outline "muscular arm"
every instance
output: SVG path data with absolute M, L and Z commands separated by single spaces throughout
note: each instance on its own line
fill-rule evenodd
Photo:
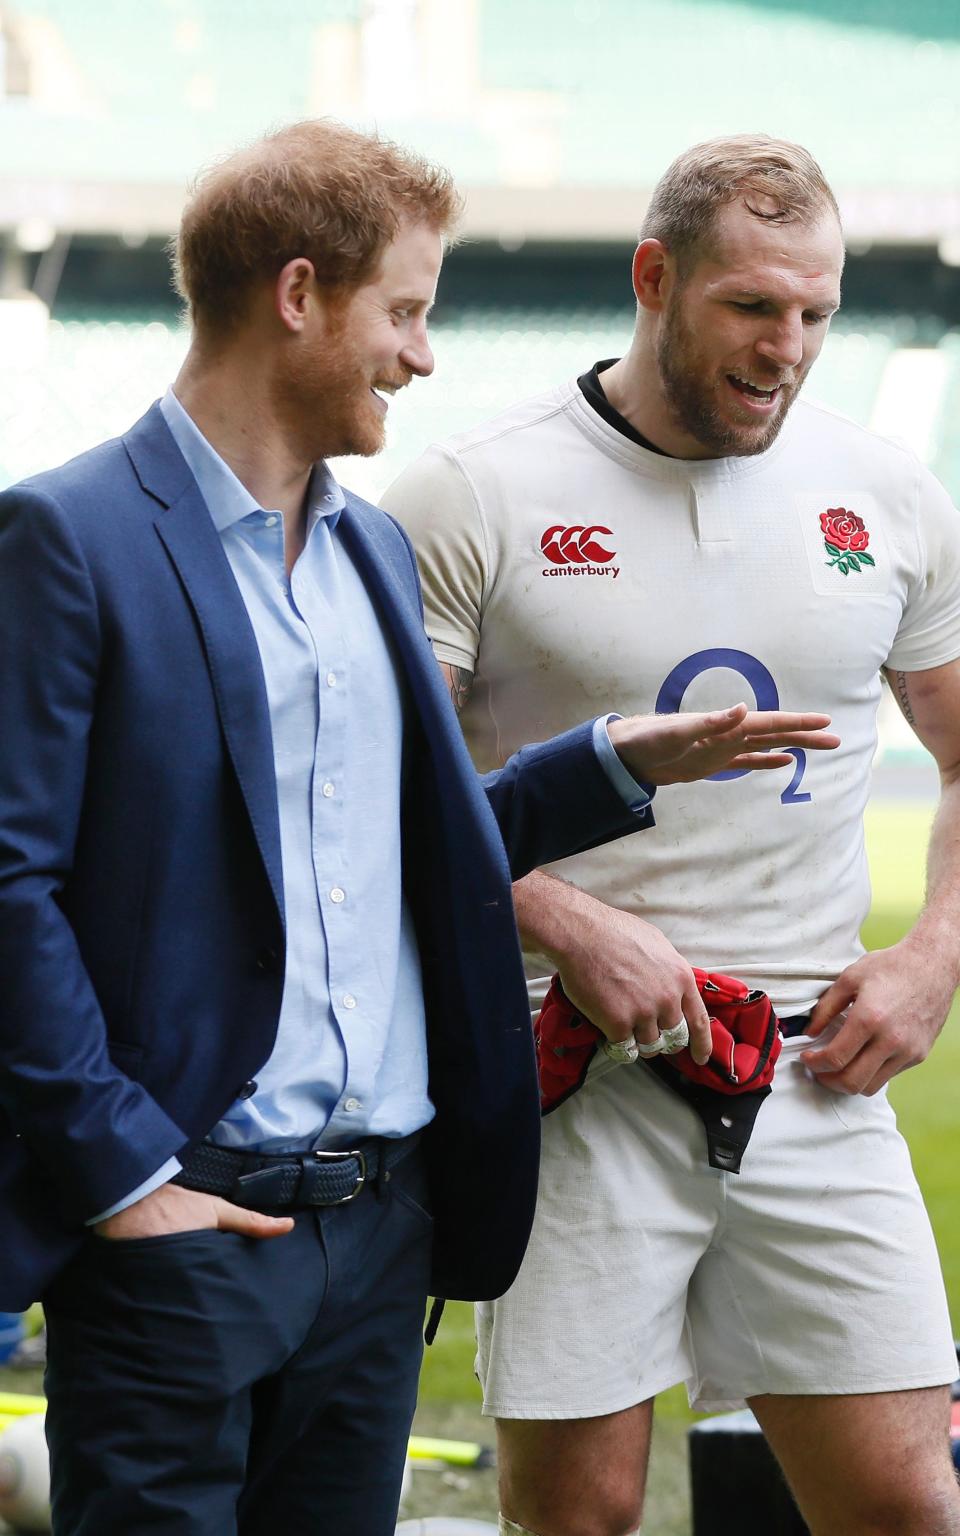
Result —
M 692 968 L 656 927 L 633 915 L 609 906 L 568 883 L 537 870 L 513 886 L 517 924 L 525 947 L 545 953 L 559 972 L 566 993 L 576 1007 L 611 1039 L 655 1043 L 659 1032 L 675 1026 L 684 1016 L 691 1031 L 691 1049 L 699 1062 L 709 1059 L 711 1038 L 708 1014 L 698 993 Z
M 903 715 L 938 763 L 941 782 L 940 802 L 929 842 L 926 903 L 915 925 L 898 945 L 866 955 L 849 967 L 822 996 L 813 1015 L 810 1033 L 819 1034 L 836 1016 L 848 1010 L 840 1031 L 826 1047 L 808 1050 L 803 1058 L 824 1084 L 840 1092 L 874 1094 L 893 1076 L 926 1058 L 941 1030 L 960 979 L 960 665 L 959 661 L 924 672 L 890 671 L 887 676 Z

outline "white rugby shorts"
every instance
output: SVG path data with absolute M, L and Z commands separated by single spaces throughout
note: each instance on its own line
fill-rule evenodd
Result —
M 642 1064 L 618 1065 L 598 1056 L 583 1088 L 545 1119 L 539 1200 L 532 1238 L 518 1279 L 503 1299 L 478 1306 L 478 1374 L 484 1389 L 484 1412 L 495 1417 L 542 1420 L 589 1417 L 623 1410 L 685 1380 L 691 1405 L 704 1412 L 739 1406 L 753 1395 L 867 1393 L 948 1384 L 958 1373 L 937 1250 L 906 1147 L 886 1097 L 841 1096 L 814 1082 L 798 1058 L 809 1038 L 785 1041 L 770 1097 L 763 1103 L 738 1176 L 708 1166 L 704 1130 L 694 1111 Z

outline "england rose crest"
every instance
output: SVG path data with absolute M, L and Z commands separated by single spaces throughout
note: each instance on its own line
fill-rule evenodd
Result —
M 824 547 L 830 558 L 825 564 L 838 569 L 845 577 L 850 571 L 861 572 L 863 565 L 875 567 L 875 560 L 868 550 L 870 536 L 863 519 L 847 509 L 841 507 L 828 510 L 820 514 L 820 524 L 824 539 Z

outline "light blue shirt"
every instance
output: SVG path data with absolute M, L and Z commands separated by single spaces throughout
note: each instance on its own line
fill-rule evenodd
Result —
M 428 1095 L 425 1017 L 419 960 L 411 915 L 402 894 L 401 804 L 405 690 L 400 666 L 338 529 L 344 495 L 323 462 L 315 466 L 308 490 L 305 547 L 287 578 L 281 512 L 260 508 L 169 390 L 159 406 L 206 502 L 250 618 L 263 666 L 273 742 L 282 862 L 287 945 L 283 994 L 275 1044 L 250 1096 L 234 1102 L 209 1137 L 221 1145 L 281 1152 L 351 1145 L 366 1135 L 403 1136 L 427 1124 L 435 1112 Z M 605 730 L 609 715 L 594 723 L 594 747 L 629 808 L 640 811 L 650 798 L 621 764 Z M 93 1219 L 101 1220 L 166 1182 L 181 1166 L 174 1157 L 125 1199 Z
M 160 409 L 203 494 L 251 620 L 263 668 L 273 738 L 286 922 L 285 979 L 276 1041 L 251 1097 L 236 1101 L 210 1136 L 217 1143 L 275 1151 L 350 1144 L 367 1135 L 403 1136 L 425 1125 L 434 1115 L 427 1091 L 426 1033 L 419 961 L 411 916 L 403 899 L 400 817 L 404 711 L 401 673 L 369 595 L 343 543 L 338 526 L 344 495 L 324 464 L 315 467 L 308 490 L 305 547 L 287 578 L 282 514 L 260 508 L 168 390 Z

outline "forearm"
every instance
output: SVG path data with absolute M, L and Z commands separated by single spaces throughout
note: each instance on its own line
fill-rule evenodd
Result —
M 943 775 L 940 802 L 931 831 L 927 860 L 927 888 L 924 908 L 908 936 L 910 942 L 922 945 L 936 955 L 938 965 L 948 970 L 955 987 L 960 983 L 960 771 Z
M 650 805 L 633 812 L 616 789 L 596 753 L 591 721 L 544 742 L 528 745 L 513 754 L 499 770 L 481 776 L 481 782 L 497 820 L 514 881 L 561 858 L 573 856 L 655 824 Z
M 561 976 L 565 991 L 575 1006 L 613 1041 L 634 1038 L 648 1044 L 655 1042 L 660 1031 L 674 1028 L 683 1017 L 690 1028 L 691 1046 L 697 1061 L 706 1061 L 710 1052 L 710 1026 L 691 967 L 659 930 L 638 917 L 612 907 L 556 877 L 538 870 L 513 886 L 518 927 L 525 945 L 546 954 Z
M 579 947 L 586 922 L 602 904 L 575 886 L 559 878 L 538 870 L 514 883 L 513 892 L 517 925 L 524 948 L 545 954 L 557 968 L 564 964 Z
M 929 841 L 927 897 L 923 911 L 907 935 L 889 949 L 871 951 L 846 969 L 821 997 L 813 1013 L 808 1032 L 818 1037 L 834 1019 L 841 1019 L 841 1026 L 827 1045 L 803 1052 L 802 1060 L 822 1084 L 836 1092 L 875 1094 L 895 1075 L 925 1060 L 944 1024 L 960 978 L 960 672 L 960 661 L 924 672 L 888 671 L 888 678 L 903 715 L 938 763 L 942 796 Z
M 907 723 L 934 758 L 939 769 L 941 789 L 939 805 L 932 828 L 927 852 L 927 888 L 924 909 L 907 937 L 906 944 L 934 952 L 940 972 L 947 971 L 953 987 L 960 979 L 960 660 L 924 671 L 914 672 L 885 668 L 890 689 Z
M 870 951 L 844 970 L 819 998 L 807 1030 L 816 1039 L 836 1019 L 839 1026 L 826 1037 L 827 1043 L 804 1051 L 800 1059 L 822 1085 L 838 1093 L 874 1095 L 895 1076 L 925 1060 L 946 1021 L 960 977 L 960 778 L 941 767 L 942 794 L 928 849 L 928 889 L 925 907 L 910 932 L 889 948 Z

